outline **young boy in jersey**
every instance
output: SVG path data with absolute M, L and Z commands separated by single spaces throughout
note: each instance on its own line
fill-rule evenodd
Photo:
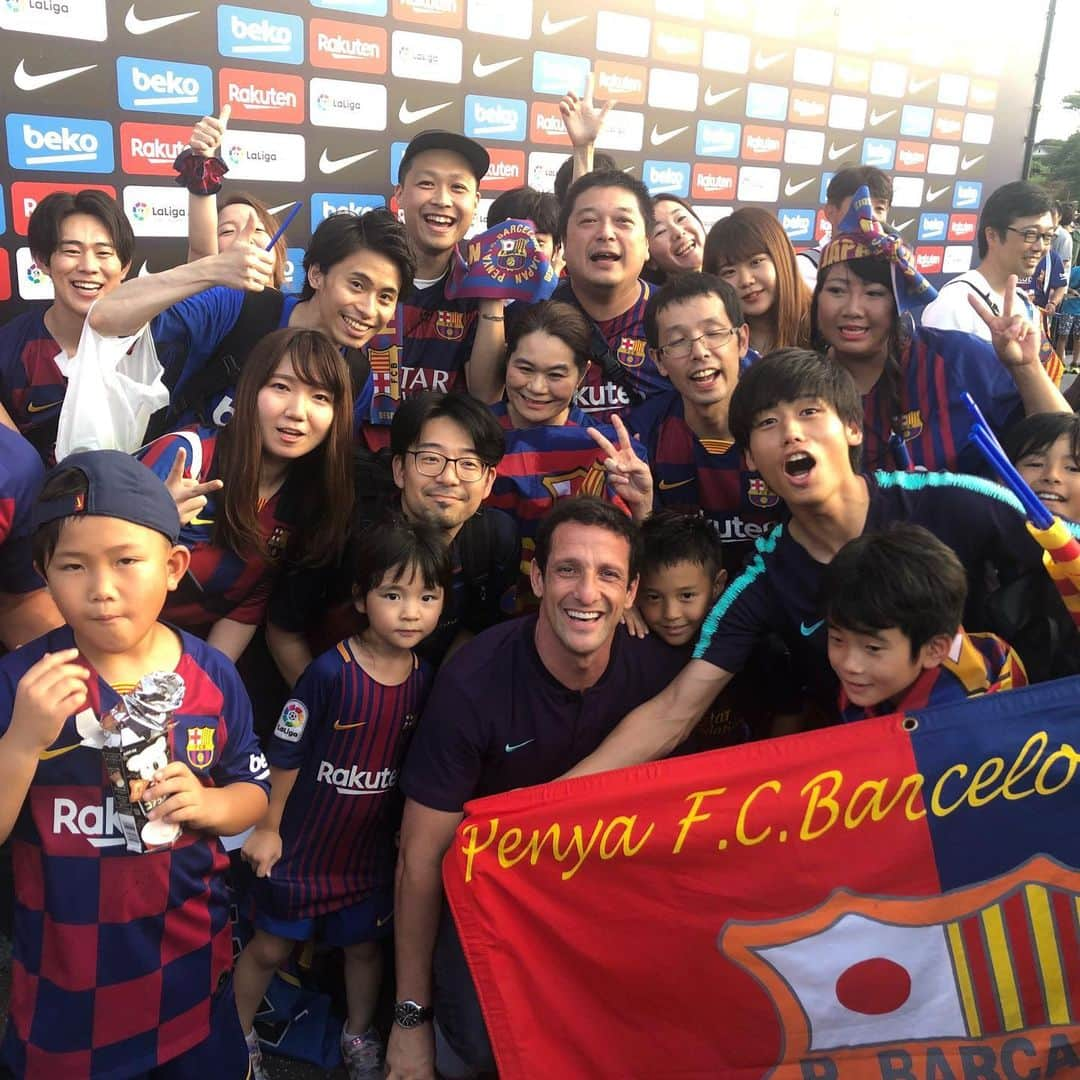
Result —
M 432 526 L 394 518 L 367 529 L 358 540 L 354 581 L 355 606 L 364 618 L 364 628 L 312 662 L 298 681 L 270 739 L 271 793 L 269 811 L 244 845 L 243 856 L 255 870 L 256 933 L 236 962 L 237 1006 L 246 1035 L 255 1080 L 265 1080 L 258 1040 L 252 1026 L 256 1010 L 273 974 L 297 944 L 318 933 L 326 943 L 343 947 L 348 1017 L 340 1042 L 351 1080 L 372 1080 L 383 1077 L 383 1046 L 372 1022 L 381 980 L 381 939 L 392 933 L 394 838 L 400 804 L 393 795 L 405 747 L 429 691 L 433 669 L 414 655 L 413 648 L 436 628 L 452 575 L 448 550 Z
M 0 660 L 0 840 L 11 836 L 16 898 L 11 1005 L 2 1058 L 14 1076 L 175 1080 L 245 1077 L 247 1057 L 232 990 L 229 909 L 224 876 L 228 861 L 217 836 L 241 832 L 265 813 L 268 769 L 252 733 L 250 704 L 233 666 L 212 647 L 157 620 L 166 598 L 188 567 L 188 551 L 176 543 L 180 526 L 176 506 L 164 484 L 134 458 L 111 450 L 70 455 L 46 480 L 34 511 L 34 558 L 66 623 Z M 148 853 L 128 851 L 104 767 L 102 720 L 146 675 L 171 671 L 183 679 L 184 695 L 167 732 L 169 762 L 154 774 L 145 796 L 152 820 L 183 827 L 173 846 Z
M 1027 685 L 1027 677 L 1020 659 L 1004 640 L 991 633 L 967 634 L 960 625 L 968 590 L 966 571 L 954 552 L 926 529 L 912 524 L 895 524 L 883 532 L 866 534 L 846 544 L 826 567 L 822 579 L 826 610 L 828 659 L 840 683 L 838 708 L 844 721 L 949 704 L 973 696 Z

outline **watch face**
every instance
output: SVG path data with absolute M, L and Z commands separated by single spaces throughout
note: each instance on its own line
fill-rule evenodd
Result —
M 400 1026 L 406 1028 L 416 1027 L 432 1017 L 434 1011 L 429 1007 L 424 1007 L 413 1001 L 396 1002 L 394 1009 L 394 1021 Z

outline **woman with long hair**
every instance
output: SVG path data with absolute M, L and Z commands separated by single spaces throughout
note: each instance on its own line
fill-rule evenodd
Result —
M 665 193 L 653 197 L 655 223 L 649 239 L 649 257 L 641 277 L 656 284 L 662 284 L 671 276 L 684 272 L 701 270 L 705 243 L 705 226 L 689 203 L 677 195 Z
M 992 345 L 971 334 L 917 327 L 907 312 L 933 299 L 934 291 L 916 268 L 913 255 L 899 239 L 886 233 L 871 214 L 869 192 L 864 186 L 856 195 L 848 214 L 823 252 L 812 308 L 814 335 L 820 347 L 851 374 L 864 402 L 863 467 L 868 471 L 876 468 L 980 471 L 981 458 L 969 443 L 970 419 L 962 395 L 969 392 L 993 429 L 1002 432 L 1025 413 L 1071 411 L 1039 361 L 1039 331 L 1006 304 L 1003 314 L 995 315 L 976 297 L 975 305 L 992 332 Z
M 315 566 L 331 564 L 341 554 L 353 503 L 351 452 L 352 393 L 347 363 L 328 338 L 319 331 L 284 327 L 267 335 L 252 349 L 237 382 L 234 419 L 224 428 L 208 426 L 166 434 L 143 449 L 138 456 L 171 487 L 182 513 L 181 541 L 192 551 L 190 571 L 166 605 L 165 618 L 201 636 L 236 660 L 263 619 L 271 587 L 284 562 Z M 201 494 L 192 498 L 193 484 Z
M 718 276 L 735 288 L 750 330 L 750 348 L 759 355 L 784 347 L 806 347 L 810 341 L 810 312 L 811 294 L 797 268 L 794 250 L 783 228 L 772 213 L 757 207 L 746 207 L 717 222 L 710 230 L 705 243 L 703 270 Z

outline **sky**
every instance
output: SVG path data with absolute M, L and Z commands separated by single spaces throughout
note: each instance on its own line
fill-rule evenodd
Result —
M 1080 129 L 1080 112 L 1065 110 L 1059 103 L 1064 95 L 1080 91 L 1080 66 L 1076 63 L 1080 52 L 1080 3 L 1075 0 L 1057 0 L 1055 17 L 1036 139 L 1040 140 L 1050 138 L 1064 139 Z

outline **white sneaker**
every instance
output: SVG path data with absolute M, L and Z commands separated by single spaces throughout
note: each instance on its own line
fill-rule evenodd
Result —
M 250 1080 L 270 1080 L 265 1070 L 259 1040 L 253 1028 L 252 1031 L 245 1035 L 249 1058 L 250 1068 L 249 1072 Z

